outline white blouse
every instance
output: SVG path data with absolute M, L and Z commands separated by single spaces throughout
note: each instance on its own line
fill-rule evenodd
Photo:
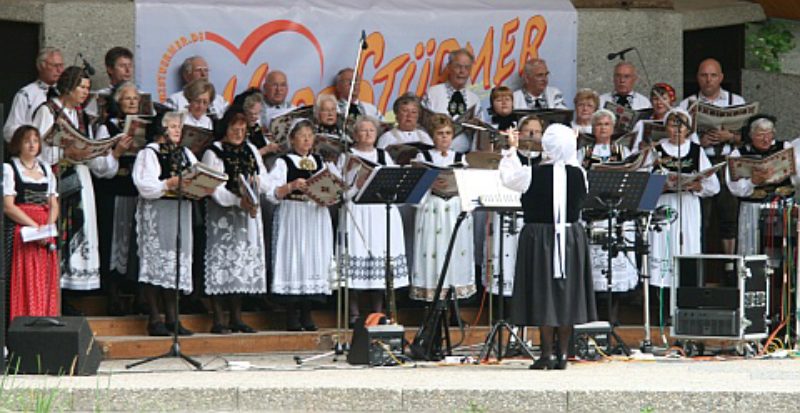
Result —
M 258 192 L 265 194 L 269 193 L 272 189 L 270 178 L 263 163 L 262 159 L 254 145 L 248 143 L 244 143 L 254 155 L 259 169 L 258 180 L 259 185 Z M 220 205 L 224 207 L 239 206 L 241 201 L 240 197 L 232 193 L 224 184 L 217 187 L 211 197 Z M 224 173 L 224 162 L 211 150 L 206 150 L 202 158 L 202 162 L 213 169 Z M 213 145 L 219 149 L 223 148 L 221 142 L 214 142 Z M 238 180 L 238 177 L 229 176 L 229 180 Z
M 273 168 L 269 173 L 269 179 L 272 185 L 270 190 L 266 192 L 267 198 L 271 203 L 278 204 L 282 199 L 278 198 L 276 192 L 278 188 L 287 184 L 287 174 L 288 168 L 285 159 L 282 157 L 278 157 L 275 162 Z M 337 166 L 331 162 L 324 162 L 323 168 L 328 168 L 335 176 L 342 177 Z M 287 156 L 293 163 L 296 168 L 300 169 L 300 161 L 302 157 L 294 153 L 288 153 Z M 317 169 L 316 160 L 309 154 L 308 158 L 312 163 L 314 169 Z
M 132 177 L 141 197 L 147 199 L 157 199 L 163 197 L 167 190 L 165 180 L 160 180 L 161 168 L 157 154 L 159 147 L 159 143 L 151 143 L 138 152 L 136 159 L 134 163 Z M 197 160 L 193 153 L 186 148 L 181 148 L 189 159 L 190 165 L 196 163 Z
M 670 156 L 676 158 L 680 155 L 687 156 L 690 150 L 691 140 L 687 139 L 680 147 L 672 143 L 667 139 L 662 139 L 659 143 L 666 153 Z M 719 181 L 715 173 L 709 177 L 701 180 L 702 190 L 695 193 L 700 197 L 707 197 L 712 196 L 718 193 L 720 189 Z M 704 170 L 712 166 L 704 151 L 700 150 L 700 164 L 698 167 L 698 171 Z M 654 150 L 650 155 L 646 163 L 652 165 L 655 160 Z
M 193 126 L 199 127 L 211 130 L 213 130 L 213 122 L 208 115 L 204 114 L 199 118 L 195 118 L 192 114 L 185 110 L 184 115 L 183 124 Z
M 397 128 L 394 128 L 381 135 L 377 142 L 377 148 L 383 149 L 391 145 L 416 143 L 420 143 L 433 146 L 434 144 L 428 133 L 421 129 L 416 129 L 412 131 L 402 131 Z
M 37 158 L 35 166 L 42 175 L 45 175 L 38 179 L 34 179 L 25 174 L 25 168 L 18 157 L 12 157 L 11 160 L 15 165 L 20 174 L 20 179 L 24 182 L 37 184 L 48 183 L 48 195 L 54 196 L 58 196 L 56 179 L 50 167 L 45 163 L 47 171 L 43 170 L 40 162 Z M 14 170 L 10 163 L 3 163 L 3 196 L 16 196 L 15 179 Z

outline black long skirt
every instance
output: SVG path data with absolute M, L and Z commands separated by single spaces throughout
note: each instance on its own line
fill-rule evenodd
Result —
M 565 277 L 557 280 L 553 276 L 554 225 L 550 224 L 529 223 L 525 225 L 520 235 L 511 310 L 511 319 L 515 325 L 534 326 L 568 326 L 597 320 L 589 247 L 586 233 L 582 225 L 576 222 L 566 228 Z

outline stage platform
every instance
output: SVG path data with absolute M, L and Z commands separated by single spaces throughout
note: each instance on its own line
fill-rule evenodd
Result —
M 47 400 L 55 411 L 282 411 L 343 412 L 362 411 L 417 412 L 796 412 L 800 393 L 800 359 L 751 359 L 731 358 L 723 360 L 663 359 L 647 361 L 572 362 L 566 371 L 532 371 L 525 360 L 508 360 L 499 365 L 441 365 L 425 363 L 396 367 L 369 368 L 350 366 L 343 361 L 333 362 L 330 356 L 298 366 L 293 359 L 294 353 L 271 353 L 266 355 L 236 354 L 198 357 L 206 371 L 194 371 L 180 360 L 168 358 L 125 371 L 126 360 L 104 360 L 97 376 L 85 377 L 24 376 L 6 377 L 0 399 L 1 409 L 34 411 L 36 401 Z M 232 365 L 247 371 L 230 371 Z M 478 353 L 474 349 L 462 354 Z

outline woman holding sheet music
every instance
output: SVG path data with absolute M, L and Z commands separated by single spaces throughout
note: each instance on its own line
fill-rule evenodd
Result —
M 274 190 L 267 191 L 267 199 L 278 204 L 273 225 L 273 275 L 271 292 L 275 298 L 287 303 L 287 331 L 313 331 L 317 329 L 311 316 L 311 301 L 322 301 L 331 292 L 330 277 L 333 249 L 333 232 L 329 208 L 314 203 L 304 192 L 307 187 L 307 180 L 327 167 L 337 174 L 335 165 L 325 163 L 320 155 L 312 152 L 315 139 L 314 125 L 307 119 L 296 119 L 289 129 L 290 152 L 279 157 L 270 173 Z
M 51 237 L 34 241 L 24 242 L 21 236 L 22 227 L 41 228 L 55 223 L 59 212 L 56 179 L 49 165 L 36 159 L 41 150 L 41 139 L 38 129 L 24 124 L 15 131 L 9 144 L 10 162 L 3 165 L 4 210 L 6 217 L 6 274 L 10 282 L 9 322 L 17 316 L 56 316 L 60 315 L 59 296 L 59 273 L 58 256 L 55 248 L 55 238 Z
M 345 171 L 345 180 L 351 188 L 347 193 L 348 199 L 344 207 L 348 209 L 347 227 L 350 266 L 345 269 L 350 289 L 350 320 L 351 324 L 360 316 L 359 299 L 362 294 L 368 296 L 372 312 L 383 313 L 385 285 L 386 223 L 385 206 L 380 204 L 355 204 L 352 199 L 364 184 L 369 172 L 379 165 L 386 166 L 395 166 L 391 156 L 383 150 L 374 147 L 379 127 L 379 121 L 372 117 L 358 117 L 354 127 L 354 144 L 350 149 L 351 155 L 341 155 L 339 168 Z M 390 212 L 391 238 L 391 251 L 390 256 L 394 289 L 408 286 L 408 268 L 404 250 L 404 234 L 399 212 L 393 205 Z
M 216 170 L 227 174 L 228 180 L 225 185 L 219 185 L 206 203 L 205 293 L 212 297 L 214 320 L 211 333 L 228 335 L 232 332 L 253 333 L 257 331 L 244 323 L 241 317 L 242 294 L 265 294 L 267 290 L 266 283 L 265 250 L 260 207 L 258 202 L 260 193 L 270 191 L 269 179 L 260 155 L 255 146 L 245 141 L 247 122 L 245 115 L 234 107 L 227 110 L 219 126 L 226 131 L 222 141 L 214 142 L 206 151 L 203 157 L 203 163 Z M 228 299 L 228 320 L 224 319 L 223 302 Z
M 99 246 L 100 270 L 108 294 L 109 315 L 123 315 L 124 312 L 120 304 L 118 289 L 121 281 L 126 278 L 135 281 L 138 277 L 138 269 L 133 265 L 129 266 L 129 254 L 136 252 L 135 239 L 132 235 L 138 193 L 131 177 L 135 154 L 132 150 L 133 144 L 133 136 L 125 135 L 117 142 L 111 154 L 118 162 L 106 173 L 101 173 L 96 169 L 91 170 L 94 175 L 93 184 L 96 190 L 97 222 L 99 233 Z M 98 140 L 114 137 L 124 132 L 127 116 L 136 116 L 139 112 L 140 95 L 134 82 L 125 81 L 115 89 L 112 103 L 109 108 L 109 117 L 104 124 L 100 125 L 95 135 Z
M 656 144 L 651 155 L 648 164 L 655 164 L 653 171 L 669 174 L 664 190 L 658 201 L 659 206 L 665 205 L 678 212 L 678 224 L 669 226 L 661 231 L 651 231 L 650 236 L 651 252 L 650 257 L 650 272 L 651 284 L 654 288 L 671 286 L 671 279 L 673 272 L 673 255 L 699 254 L 702 250 L 701 241 L 701 215 L 700 198 L 711 196 L 719 192 L 719 182 L 715 174 L 681 186 L 679 194 L 677 185 L 679 176 L 696 173 L 712 166 L 705 153 L 699 145 L 689 139 L 691 120 L 689 114 L 683 109 L 675 108 L 669 111 L 665 119 L 666 130 L 669 137 L 662 140 Z
M 750 177 L 732 180 L 730 170 L 725 174 L 728 187 L 733 195 L 739 197 L 740 201 L 739 205 L 737 251 L 741 255 L 753 255 L 763 253 L 775 256 L 778 251 L 770 250 L 769 246 L 762 244 L 762 236 L 759 226 L 759 221 L 762 205 L 784 197 L 791 197 L 794 193 L 794 183 L 800 179 L 797 175 L 792 175 L 778 182 L 772 182 L 768 179 L 780 173 L 772 168 L 759 167 L 754 169 Z M 745 143 L 741 148 L 733 150 L 729 157 L 734 158 L 743 157 L 753 159 L 763 159 L 782 151 L 793 146 L 788 142 L 775 142 L 775 119 L 768 116 L 760 115 L 751 119 L 744 139 Z M 800 172 L 800 166 L 795 152 L 792 160 L 795 164 L 795 169 Z
M 190 200 L 178 200 L 176 192 L 180 186 L 188 185 L 186 181 L 180 182 L 179 177 L 185 169 L 198 161 L 188 148 L 179 146 L 181 134 L 183 115 L 177 112 L 168 112 L 163 117 L 156 142 L 149 144 L 138 153 L 133 168 L 133 181 L 139 193 L 136 214 L 136 229 L 139 260 L 139 281 L 142 285 L 149 309 L 148 333 L 153 336 L 169 336 L 175 327 L 176 319 L 175 286 L 178 227 L 178 208 L 180 208 L 180 285 L 176 287 L 188 294 L 192 292 L 192 204 Z M 159 298 L 164 300 L 165 323 L 161 321 L 158 304 Z M 178 325 L 180 335 L 191 335 L 190 331 Z
M 89 117 L 81 110 L 81 106 L 88 96 L 90 88 L 90 79 L 81 67 L 71 66 L 64 70 L 56 85 L 59 97 L 52 96 L 34 112 L 33 123 L 39 130 L 44 139 L 39 159 L 49 165 L 54 166 L 59 184 L 61 216 L 59 231 L 63 236 L 61 259 L 66 261 L 62 266 L 61 283 L 62 287 L 69 290 L 92 290 L 100 287 L 98 244 L 96 221 L 95 197 L 89 167 L 98 171 L 110 171 L 117 160 L 110 155 L 97 157 L 89 161 L 89 165 L 83 164 L 92 151 L 70 144 L 63 139 L 60 146 L 52 146 L 47 143 L 47 134 L 57 123 L 60 131 L 71 130 L 91 140 L 92 133 L 89 123 Z
M 439 178 L 433 183 L 433 190 L 418 206 L 415 229 L 414 258 L 410 293 L 411 299 L 433 301 L 438 279 L 444 263 L 445 255 L 456 220 L 461 211 L 461 201 L 445 179 Z M 468 215 L 462 224 L 456 237 L 452 257 L 447 270 L 443 294 L 452 288 L 456 299 L 469 297 L 475 293 L 473 227 L 472 217 Z M 433 149 L 423 151 L 418 154 L 416 161 L 426 163 L 434 167 L 447 169 L 457 164 L 465 165 L 465 156 L 450 149 L 454 135 L 454 125 L 451 119 L 445 115 L 437 114 L 432 116 L 430 133 L 435 145 Z

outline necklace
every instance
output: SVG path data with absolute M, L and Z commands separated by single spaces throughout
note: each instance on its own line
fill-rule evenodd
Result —
M 30 171 L 36 171 L 37 169 L 37 164 L 36 160 L 33 161 L 32 166 L 30 166 L 26 165 L 24 161 L 21 158 L 20 160 L 20 164 L 26 169 Z

